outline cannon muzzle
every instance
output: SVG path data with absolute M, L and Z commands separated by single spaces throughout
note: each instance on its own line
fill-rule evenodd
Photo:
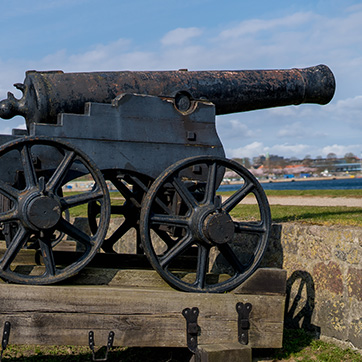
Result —
M 335 89 L 335 79 L 330 69 L 324 65 L 301 69 L 273 70 L 210 71 L 150 71 L 146 72 L 134 71 L 78 73 L 65 73 L 61 71 L 42 72 L 28 71 L 24 83 L 13 85 L 24 93 L 21 99 L 16 99 L 12 93 L 8 92 L 8 98 L 0 102 L 0 118 L 9 119 L 16 115 L 24 116 L 28 125 L 32 123 L 56 123 L 58 113 L 84 113 L 85 102 L 110 103 L 118 95 L 122 93 L 134 93 L 173 98 L 180 94 L 186 95 L 192 100 L 206 100 L 214 103 L 216 114 L 226 114 L 266 108 L 307 103 L 326 104 L 332 99 Z

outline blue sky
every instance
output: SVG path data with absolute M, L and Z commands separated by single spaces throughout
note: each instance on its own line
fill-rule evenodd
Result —
M 60 69 L 67 72 L 111 70 L 173 70 L 184 68 L 191 70 L 269 69 L 300 68 L 321 64 L 329 65 L 335 75 L 337 87 L 333 101 L 328 106 L 306 105 L 285 107 L 221 116 L 217 117 L 217 128 L 228 157 L 251 157 L 268 153 L 288 157 L 325 156 L 332 151 L 342 158 L 348 151 L 362 157 L 362 2 L 350 0 L 320 0 L 286 1 L 197 0 L 169 1 L 161 0 L 105 0 L 101 1 L 89 0 L 1 0 L 0 25 L 1 42 L 0 53 L 0 99 L 5 98 L 7 91 L 12 91 L 18 97 L 22 96 L 11 84 L 23 81 L 26 69 L 51 70 Z M 10 121 L 0 120 L 0 133 L 10 133 L 12 128 L 24 125 L 24 120 L 18 117 Z

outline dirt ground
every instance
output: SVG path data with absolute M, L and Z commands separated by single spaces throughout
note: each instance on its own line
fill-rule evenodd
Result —
M 286 196 L 282 197 L 276 196 L 269 196 L 268 199 L 270 205 L 286 205 L 309 206 L 337 206 L 358 207 L 362 207 L 362 198 L 348 198 L 338 197 L 334 198 L 328 197 L 302 197 Z M 243 201 L 244 204 L 252 204 L 256 202 L 252 199 L 245 198 Z

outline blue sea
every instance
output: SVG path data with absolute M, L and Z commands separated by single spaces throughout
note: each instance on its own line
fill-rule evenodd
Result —
M 279 182 L 265 182 L 261 183 L 262 187 L 266 190 L 321 190 L 332 189 L 336 190 L 355 189 L 362 189 L 362 178 L 350 178 L 346 179 L 339 179 L 317 180 L 299 181 L 291 180 Z M 222 185 L 219 187 L 219 191 L 232 191 L 238 189 L 238 185 Z

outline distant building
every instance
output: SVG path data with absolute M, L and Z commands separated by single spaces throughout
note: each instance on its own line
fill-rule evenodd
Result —
M 335 169 L 334 172 L 358 172 L 362 171 L 361 164 L 362 163 L 337 163 L 334 165 Z

